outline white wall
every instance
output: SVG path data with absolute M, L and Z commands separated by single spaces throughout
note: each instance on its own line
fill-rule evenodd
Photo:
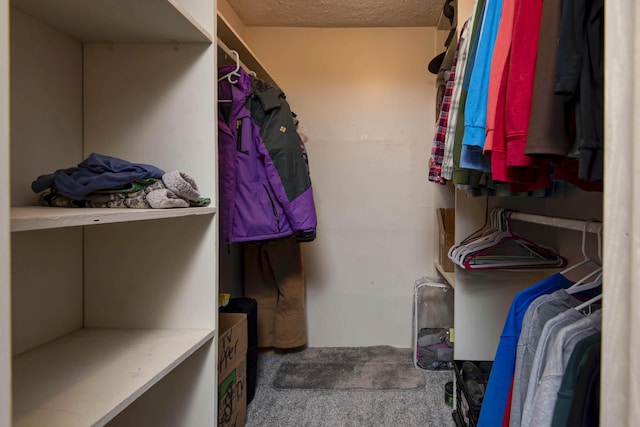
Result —
M 412 299 L 414 282 L 420 276 L 433 274 L 434 227 L 433 214 L 435 185 L 427 181 L 427 164 L 434 132 L 435 76 L 427 72 L 427 64 L 434 55 L 435 29 L 419 28 L 345 29 L 247 28 L 247 42 L 286 92 L 289 103 L 307 129 L 311 174 L 318 217 L 317 241 L 303 245 L 307 285 L 309 346 L 359 346 L 384 344 L 405 347 L 411 346 Z

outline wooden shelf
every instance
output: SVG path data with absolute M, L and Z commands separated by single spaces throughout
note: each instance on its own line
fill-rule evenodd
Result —
M 443 267 L 438 260 L 434 260 L 434 264 L 438 273 L 454 288 L 455 288 L 455 272 L 446 272 Z
M 140 209 L 82 208 L 59 208 L 39 206 L 30 207 L 11 207 L 11 232 L 38 230 L 102 224 L 183 217 L 198 215 L 213 215 L 217 210 L 213 207 L 202 207 L 167 209 Z
M 217 31 L 218 37 L 222 43 L 223 48 L 234 50 L 239 54 L 240 60 L 249 70 L 255 72 L 258 78 L 269 83 L 274 86 L 284 90 L 278 85 L 255 55 L 244 41 L 219 12 L 217 15 Z
M 212 42 L 214 37 L 175 0 L 130 1 L 126 0 L 92 1 L 82 0 L 12 0 L 10 5 L 84 42 L 107 42 L 118 43 L 137 42 L 141 43 L 168 42 Z
M 13 361 L 13 412 L 14 426 L 103 426 L 215 335 L 214 330 L 138 330 L 116 329 L 84 329 L 16 357 Z

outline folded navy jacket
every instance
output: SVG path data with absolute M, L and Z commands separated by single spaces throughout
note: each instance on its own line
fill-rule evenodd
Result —
M 133 163 L 117 158 L 93 153 L 75 167 L 60 169 L 50 174 L 40 176 L 30 185 L 35 194 L 50 188 L 54 188 L 60 193 L 74 200 L 80 200 L 92 192 L 126 185 L 138 180 L 149 178 L 161 179 L 165 172 L 153 165 Z

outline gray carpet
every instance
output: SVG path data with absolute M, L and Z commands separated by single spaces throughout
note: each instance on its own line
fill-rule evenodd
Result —
M 455 427 L 451 416 L 452 408 L 444 403 L 444 387 L 446 382 L 453 380 L 453 371 L 437 371 L 425 372 L 411 366 L 408 370 L 411 374 L 425 379 L 425 386 L 415 390 L 314 390 L 294 389 L 282 390 L 273 388 L 273 382 L 282 363 L 302 357 L 303 352 L 288 355 L 272 354 L 259 354 L 256 394 L 248 409 L 247 427 Z M 357 358 L 357 351 L 353 352 L 352 357 Z M 363 348 L 363 358 L 367 348 Z
M 344 390 L 381 390 L 416 389 L 425 387 L 425 379 L 423 375 L 417 375 L 417 370 L 413 367 L 412 350 L 407 348 L 397 348 L 389 346 L 371 346 L 373 347 L 343 348 L 310 348 L 296 354 L 289 354 L 284 357 L 273 381 L 273 387 L 277 389 L 310 389 L 321 390 L 325 389 Z

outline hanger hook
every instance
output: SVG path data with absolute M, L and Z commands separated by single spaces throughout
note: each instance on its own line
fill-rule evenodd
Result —
M 504 231 L 504 225 L 503 227 L 505 209 L 503 208 L 494 208 L 491 212 L 491 226 L 492 228 L 497 230 Z
M 240 61 L 239 54 L 237 51 L 233 50 L 229 51 L 235 56 L 236 67 L 234 71 L 234 72 L 238 72 L 240 68 Z

